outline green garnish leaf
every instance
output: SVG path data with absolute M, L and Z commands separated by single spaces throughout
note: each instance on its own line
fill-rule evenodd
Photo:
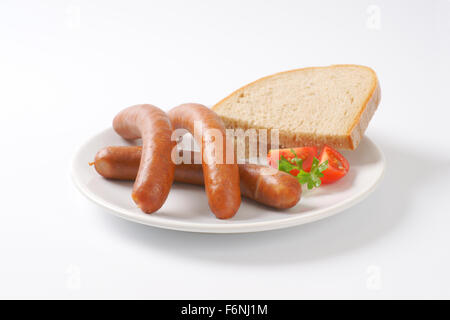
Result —
M 295 167 L 295 166 L 290 163 L 282 154 L 281 157 L 281 158 L 278 164 L 278 168 L 281 171 L 288 172 L 296 168 Z
M 320 178 L 321 177 L 323 177 L 323 173 L 322 172 L 326 170 L 328 167 L 328 160 L 326 160 L 326 161 L 320 164 L 319 163 L 318 169 Z
M 314 156 L 310 172 L 305 172 L 302 167 L 303 160 L 297 157 L 297 155 L 293 149 L 291 149 L 292 154 L 293 152 L 294 157 L 291 161 L 287 160 L 282 154 L 278 163 L 278 169 L 281 171 L 286 172 L 291 174 L 291 171 L 295 169 L 299 171 L 296 177 L 300 184 L 306 184 L 308 189 L 310 190 L 321 185 L 321 179 L 319 179 L 325 175 L 322 172 L 328 168 L 328 160 L 322 163 L 319 163 L 319 160 Z M 291 163 L 294 162 L 295 164 Z

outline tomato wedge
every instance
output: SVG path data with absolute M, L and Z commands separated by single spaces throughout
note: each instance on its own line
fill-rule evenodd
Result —
M 319 156 L 319 162 L 322 163 L 328 160 L 328 168 L 322 172 L 325 175 L 321 178 L 322 184 L 329 184 L 334 182 L 342 178 L 348 173 L 349 169 L 349 164 L 347 160 L 344 156 L 334 149 L 328 146 L 324 146 Z
M 268 154 L 268 161 L 270 166 L 274 168 L 278 169 L 278 162 L 282 155 L 290 162 L 294 164 L 296 163 L 292 160 L 296 154 L 298 158 L 302 159 L 302 169 L 306 172 L 310 172 L 313 161 L 313 158 L 317 156 L 317 147 L 299 147 L 297 148 L 290 148 L 274 150 L 270 150 Z M 299 172 L 297 169 L 294 169 L 289 172 L 296 177 Z M 291 150 L 294 150 L 295 154 L 293 154 Z

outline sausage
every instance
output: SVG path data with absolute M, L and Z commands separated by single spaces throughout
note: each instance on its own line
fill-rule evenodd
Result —
M 269 170 L 276 170 L 265 166 L 254 164 L 243 164 L 238 166 L 241 180 L 240 186 L 242 195 L 255 200 L 263 204 L 280 209 L 286 209 L 295 206 L 300 200 L 302 191 L 301 186 L 297 179 L 293 176 L 287 173 L 278 170 L 275 174 L 267 174 Z
M 278 171 L 273 175 L 269 175 L 264 171 L 272 169 L 265 166 L 254 164 L 239 164 L 240 184 L 240 190 L 242 195 L 246 197 L 268 206 L 280 209 L 286 209 L 294 206 L 300 201 L 302 189 L 300 185 L 294 177 L 284 172 Z M 98 152 L 93 163 L 92 163 L 99 174 L 106 178 L 122 180 L 134 180 L 138 171 L 142 148 L 137 146 L 111 146 L 103 149 Z M 199 164 L 187 164 L 183 163 L 176 166 L 174 180 L 178 182 L 200 185 L 204 185 L 202 166 Z M 194 159 L 194 155 L 192 152 L 189 159 Z
M 142 152 L 142 147 L 130 146 L 121 146 L 119 147 L 111 146 L 102 149 L 97 152 L 94 162 L 90 163 L 90 165 L 94 165 L 97 172 L 102 176 L 109 179 L 128 180 L 135 180 L 138 173 Z
M 237 211 L 241 202 L 241 198 L 239 180 L 239 170 L 237 164 L 233 161 L 231 164 L 227 163 L 227 156 L 234 160 L 234 149 L 231 145 L 227 147 L 225 128 L 222 121 L 216 113 L 203 105 L 190 103 L 188 104 L 183 104 L 172 109 L 167 113 L 174 128 L 175 129 L 186 129 L 193 135 L 195 140 L 201 147 L 203 157 L 202 164 L 205 187 L 208 199 L 208 203 L 211 210 L 219 219 L 227 219 L 233 217 Z M 199 128 L 195 128 L 196 124 L 201 124 L 202 127 L 201 136 L 196 136 L 196 132 Z
M 141 210 L 146 213 L 152 213 L 158 210 L 164 203 L 167 197 L 174 179 L 175 164 L 171 161 L 171 151 L 176 146 L 175 142 L 171 140 L 172 130 L 172 125 L 166 113 L 153 105 L 144 104 L 132 106 L 120 112 L 113 120 L 113 127 L 116 132 L 125 139 L 130 140 L 142 138 L 142 154 L 139 161 L 139 168 L 133 188 L 132 194 L 132 198 Z M 107 164 L 100 162 L 100 166 L 107 166 Z M 130 174 L 124 171 L 123 175 Z

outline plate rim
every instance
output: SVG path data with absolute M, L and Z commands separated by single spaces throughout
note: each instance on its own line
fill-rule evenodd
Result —
M 363 200 L 375 190 L 383 179 L 386 170 L 386 158 L 380 147 L 371 139 L 364 134 L 364 139 L 368 139 L 380 156 L 381 171 L 375 182 L 366 190 L 359 192 L 345 200 L 334 205 L 324 208 L 315 210 L 312 214 L 307 212 L 300 215 L 294 215 L 290 218 L 279 220 L 236 223 L 231 224 L 224 220 L 222 224 L 203 223 L 183 221 L 173 221 L 162 219 L 157 216 L 152 216 L 152 220 L 145 219 L 130 213 L 130 211 L 110 203 L 95 193 L 86 188 L 79 177 L 76 173 L 77 160 L 82 152 L 89 144 L 93 140 L 111 130 L 111 128 L 107 128 L 94 135 L 78 147 L 72 158 L 70 167 L 71 173 L 70 172 L 71 179 L 77 189 L 82 194 L 91 201 L 100 206 L 108 209 L 112 214 L 123 219 L 145 225 L 160 228 L 179 231 L 199 233 L 219 233 L 223 234 L 232 233 L 246 233 L 267 231 L 280 229 L 297 226 L 321 220 L 341 212 L 355 205 Z

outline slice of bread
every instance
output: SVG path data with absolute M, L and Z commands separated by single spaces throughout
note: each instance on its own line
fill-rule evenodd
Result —
M 376 74 L 371 68 L 357 65 L 334 65 L 327 67 L 313 67 L 282 72 L 259 79 L 239 89 L 212 107 L 215 112 L 219 114 L 227 128 L 279 130 L 280 148 L 307 146 L 315 145 L 319 147 L 325 144 L 338 149 L 356 149 L 379 103 L 381 97 L 379 84 Z

